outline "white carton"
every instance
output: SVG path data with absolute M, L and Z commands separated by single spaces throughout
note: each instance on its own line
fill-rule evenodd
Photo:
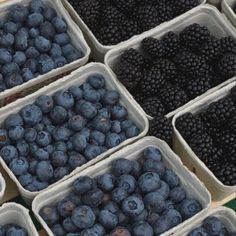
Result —
M 55 69 L 43 75 L 38 76 L 38 77 L 23 84 L 7 90 L 0 92 L 0 107 L 8 104 L 14 101 L 19 98 L 23 97 L 38 90 L 39 88 L 44 86 L 60 78 L 64 75 L 77 68 L 87 63 L 90 53 L 90 49 L 87 44 L 80 29 L 72 20 L 70 16 L 64 8 L 59 0 L 49 1 L 51 0 L 43 0 L 46 5 L 51 7 L 55 9 L 58 15 L 64 19 L 68 25 L 68 33 L 71 39 L 72 44 L 78 49 L 82 51 L 84 55 L 81 59 L 79 59 L 60 68 Z M 2 19 L 8 14 L 9 10 L 13 5 L 18 4 L 22 4 L 27 6 L 32 0 L 11 0 L 0 4 L 0 19 Z
M 0 208 L 0 226 L 3 225 L 12 223 L 16 224 L 21 227 L 25 228 L 27 231 L 29 236 L 39 236 L 39 235 L 31 219 L 29 214 L 29 210 L 18 204 L 14 203 L 4 203 Z
M 113 77 L 112 73 L 110 71 L 105 65 L 98 63 L 91 63 L 74 71 L 70 75 L 63 78 L 41 89 L 36 92 L 9 105 L 0 109 L 0 127 L 6 118 L 11 114 L 17 113 L 25 106 L 35 101 L 38 96 L 43 95 L 51 95 L 57 91 L 61 89 L 65 90 L 71 86 L 83 84 L 85 82 L 89 75 L 97 73 L 101 74 L 104 76 L 106 83 L 106 87 L 109 89 L 113 89 L 117 90 L 120 94 L 120 103 L 126 107 L 128 111 L 130 119 L 132 119 L 140 129 L 140 134 L 137 136 L 126 140 L 119 145 L 115 147 L 110 149 L 89 162 L 73 171 L 73 172 L 58 182 L 61 182 L 68 178 L 90 166 L 103 159 L 116 151 L 129 144 L 134 142 L 142 137 L 146 135 L 149 126 L 148 121 L 143 111 L 136 107 L 123 91 L 121 87 Z M 10 177 L 16 184 L 18 188 L 20 193 L 26 202 L 29 204 L 38 193 L 39 192 L 30 192 L 22 187 L 18 180 L 1 157 L 0 158 L 0 162 Z M 49 185 L 49 188 L 57 184 Z
M 235 27 L 236 27 L 236 14 L 233 10 L 233 8 L 236 9 L 236 0 L 222 0 L 221 7 L 222 7 L 222 11 Z
M 102 45 L 98 40 L 93 33 L 82 19 L 67 0 L 61 0 L 62 3 L 68 11 L 72 17 L 72 18 L 78 25 L 84 33 L 86 40 L 91 48 L 92 54 L 91 54 L 93 59 L 97 61 L 103 62 L 104 58 L 104 55 L 110 50 L 117 47 L 118 45 L 122 45 L 125 42 L 127 42 L 131 39 L 122 42 L 116 45 L 109 46 L 107 45 Z M 139 36 L 157 29 L 161 27 L 164 28 L 167 22 L 165 22 L 161 24 L 155 27 L 155 28 L 140 34 L 141 35 L 135 35 L 130 39 L 139 38 Z M 199 5 L 202 5 L 206 3 L 206 0 L 199 0 Z M 173 22 L 180 17 L 178 16 L 170 21 L 168 22 Z
M 235 225 L 236 219 L 236 212 L 231 209 L 224 207 L 218 207 L 218 208 L 211 210 L 205 215 L 201 217 L 192 222 L 188 225 L 181 231 L 175 236 L 179 235 L 180 236 L 186 236 L 194 229 L 201 226 L 204 219 L 205 219 L 210 216 L 212 216 L 216 217 L 225 225 L 226 229 L 230 232 L 236 232 L 236 223 Z
M 206 186 L 211 193 L 213 201 L 219 201 L 230 195 L 232 193 L 236 192 L 236 186 L 229 186 L 225 185 L 215 177 L 213 173 L 208 169 L 204 162 L 199 159 L 177 129 L 176 126 L 176 121 L 178 118 L 186 113 L 190 112 L 194 114 L 204 110 L 213 102 L 217 101 L 225 97 L 229 94 L 231 89 L 236 86 L 236 82 L 234 82 L 209 95 L 188 107 L 184 109 L 175 115 L 172 122 L 174 129 L 173 148 L 176 153 L 180 156 L 184 164 L 192 171 L 197 175 L 200 180 L 204 182 Z
M 179 225 L 166 232 L 160 235 L 167 236 L 173 234 L 193 220 L 206 214 L 210 206 L 211 200 L 210 195 L 208 191 L 202 183 L 198 180 L 196 176 L 187 169 L 182 163 L 180 159 L 170 148 L 165 142 L 158 139 L 154 137 L 146 137 L 133 144 L 126 147 L 110 156 L 109 158 L 100 162 L 95 165 L 90 167 L 84 171 L 75 175 L 71 178 L 56 186 L 38 195 L 34 200 L 32 205 L 32 209 L 36 217 L 45 229 L 49 236 L 53 236 L 52 232 L 40 215 L 39 212 L 41 208 L 47 205 L 54 204 L 58 201 L 62 199 L 70 193 L 72 189 L 72 185 L 75 180 L 81 176 L 86 176 L 95 177 L 107 172 L 109 172 L 113 161 L 120 158 L 125 158 L 131 160 L 136 160 L 140 158 L 144 150 L 149 147 L 156 147 L 160 150 L 163 155 L 163 160 L 166 166 L 171 169 L 177 174 L 180 179 L 182 185 L 186 191 L 188 196 L 197 199 L 201 203 L 203 207 L 202 211 L 197 214 L 191 218 L 185 221 Z
M 208 5 L 204 5 L 195 8 L 183 15 L 179 17 L 174 21 L 169 22 L 164 26 L 152 31 L 141 35 L 141 36 L 121 45 L 118 46 L 107 53 L 105 57 L 105 64 L 112 69 L 115 74 L 116 72 L 116 67 L 118 63 L 120 57 L 124 51 L 130 48 L 140 49 L 142 40 L 147 37 L 153 37 L 159 39 L 165 34 L 170 31 L 173 31 L 178 33 L 182 31 L 186 27 L 194 23 L 197 23 L 204 26 L 207 26 L 210 31 L 216 36 L 220 37 L 227 36 L 233 36 L 236 40 L 236 32 L 235 30 L 215 7 Z M 181 107 L 171 112 L 166 115 L 168 118 L 171 117 L 179 111 L 190 105 L 209 94 L 215 91 L 234 80 L 235 78 L 228 80 L 221 84 L 209 90 L 205 93 L 198 97 L 197 97 Z M 140 105 L 138 105 L 134 98 L 125 87 L 122 85 L 124 89 L 127 94 L 133 101 L 138 106 L 142 109 Z
M 3 197 L 5 192 L 6 186 L 5 180 L 4 179 L 1 173 L 0 174 L 0 202 Z

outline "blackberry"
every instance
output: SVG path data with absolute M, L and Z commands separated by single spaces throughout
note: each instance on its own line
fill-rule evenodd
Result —
M 236 145 L 234 144 L 233 146 L 229 147 L 229 149 L 227 153 L 227 160 L 231 163 L 236 163 Z
M 219 71 L 222 76 L 226 79 L 228 79 L 232 77 L 236 76 L 236 54 L 225 54 L 219 62 L 218 65 Z
M 210 35 L 210 33 L 206 26 L 200 26 L 200 25 L 195 23 L 185 28 L 180 34 L 180 39 L 183 44 L 184 45 L 189 48 L 196 49 L 197 49 L 205 43 L 209 39 Z M 181 0 L 180 1 L 181 3 Z
M 161 41 L 163 45 L 163 56 L 167 58 L 173 58 L 171 57 L 175 56 L 179 49 L 180 47 L 178 34 L 177 36 L 174 32 L 170 31 L 162 37 Z
M 161 74 L 160 70 L 154 66 L 144 73 L 143 77 L 140 83 L 140 87 L 142 92 L 143 93 L 147 96 L 152 95 L 156 95 L 159 91 L 165 84 L 166 82 L 165 77 Z
M 117 24 L 117 25 L 122 21 L 126 19 L 125 15 L 121 13 L 118 9 L 111 5 L 109 5 L 105 7 L 102 11 L 101 16 L 102 14 L 101 21 L 102 25 Z
M 185 89 L 185 88 L 187 84 L 190 79 L 189 76 L 187 76 L 181 73 L 180 74 L 178 70 L 178 75 L 177 73 L 176 77 L 173 78 L 171 82 L 177 86 L 183 89 Z
M 235 165 L 227 163 L 226 163 L 222 165 L 222 163 L 218 163 L 213 170 L 214 175 L 224 184 L 229 186 L 233 186 L 236 185 L 236 169 Z
M 187 113 L 177 119 L 176 123 L 176 127 L 179 131 L 185 140 L 188 141 L 191 137 L 193 135 L 199 132 L 205 132 L 205 128 L 201 119 L 197 116 L 195 116 L 191 113 Z
M 225 131 L 221 133 L 217 139 L 217 141 L 218 145 L 222 147 L 222 148 L 226 150 L 229 149 L 236 144 L 236 135 L 232 133 L 229 132 L 229 131 Z
M 236 116 L 234 116 L 230 122 L 228 126 L 229 127 L 229 131 L 230 129 L 236 136 Z
M 233 87 L 231 90 L 230 96 L 231 98 L 234 102 L 236 105 L 236 87 Z
M 158 17 L 158 13 L 156 9 L 151 5 L 147 5 L 143 6 L 140 6 L 135 14 L 136 14 L 137 20 L 138 22 L 141 26 L 143 31 L 146 31 L 155 27 L 160 24 L 160 21 Z
M 172 142 L 173 130 L 171 122 L 171 120 L 166 118 L 167 117 L 163 117 L 159 119 L 155 119 L 151 121 L 150 120 L 150 124 L 149 135 L 154 136 L 165 141 L 166 141 L 170 146 Z
M 153 58 L 158 58 L 163 57 L 164 53 L 164 48 L 162 42 L 160 40 L 150 37 L 148 37 L 143 40 L 141 45 L 143 50 L 150 56 Z
M 201 77 L 194 79 L 192 79 L 187 83 L 186 88 L 186 92 L 190 98 L 195 98 L 203 94 L 207 91 L 212 87 L 211 85 L 211 81 L 210 77 L 206 76 L 207 77 Z
M 176 15 L 179 15 L 197 6 L 198 4 L 199 6 L 199 0 L 174 0 L 173 3 L 173 4 L 175 11 Z
M 177 87 L 171 86 L 167 86 L 160 91 L 160 96 L 163 103 L 167 111 L 169 112 L 173 111 L 182 106 L 188 102 L 188 98 L 185 92 L 179 88 Z
M 159 118 L 164 116 L 166 112 L 165 113 L 165 109 L 163 105 L 159 99 L 160 98 L 154 97 L 150 97 L 146 99 L 145 99 L 141 104 L 142 107 L 148 115 L 153 116 L 151 117 Z
M 227 36 L 229 37 L 225 37 L 221 38 L 221 44 L 222 52 L 225 53 L 231 53 L 236 54 L 236 40 L 231 36 Z
M 159 4 L 158 2 L 155 7 L 158 13 L 158 17 L 160 21 L 160 23 L 168 21 L 174 18 L 174 13 L 172 7 L 169 5 L 165 3 L 167 2 L 161 2 L 161 0 Z
M 199 53 L 205 60 L 209 62 L 211 61 L 218 60 L 221 55 L 222 51 L 221 50 L 221 44 L 220 40 L 214 37 L 211 37 L 201 48 L 200 46 Z
M 139 68 L 130 64 L 124 63 L 126 64 L 120 64 L 117 73 L 118 79 L 129 89 L 135 88 L 135 87 L 140 81 L 142 77 L 142 74 Z
M 130 12 L 135 6 L 135 0 L 113 0 L 114 4 L 117 8 L 123 12 Z
M 126 40 L 131 38 L 132 36 L 137 35 L 143 32 L 141 31 L 140 27 L 136 21 L 132 20 L 124 19 L 126 20 L 124 20 L 120 22 L 122 35 L 123 40 Z
M 131 48 L 127 50 L 122 54 L 120 61 L 121 64 L 127 64 L 125 63 L 131 64 L 135 66 L 142 66 L 144 63 L 144 59 L 143 57 L 138 50 Z

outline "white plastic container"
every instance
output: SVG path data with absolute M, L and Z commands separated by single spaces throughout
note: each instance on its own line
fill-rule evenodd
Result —
M 174 116 L 172 122 L 174 129 L 173 148 L 176 153 L 180 156 L 184 164 L 192 171 L 197 175 L 200 180 L 204 182 L 206 186 L 211 193 L 213 201 L 220 201 L 231 194 L 236 192 L 236 186 L 229 186 L 225 185 L 217 179 L 214 175 L 200 159 L 196 155 L 177 129 L 176 126 L 176 121 L 178 118 L 186 113 L 190 112 L 194 114 L 201 111 L 205 110 L 211 103 L 219 100 L 225 97 L 229 94 L 231 89 L 236 86 L 236 82 L 234 82 L 213 93 L 204 98 L 181 111 Z
M 83 32 L 85 36 L 86 40 L 91 48 L 92 54 L 91 54 L 93 59 L 97 61 L 103 62 L 104 58 L 104 55 L 110 50 L 117 47 L 118 45 L 122 45 L 125 42 L 127 42 L 131 39 L 122 42 L 116 45 L 109 46 L 105 45 L 102 45 L 98 40 L 93 33 L 82 19 L 67 0 L 61 0 L 62 3 L 68 11 L 74 21 L 76 22 Z M 161 27 L 165 27 L 165 26 L 167 22 L 165 22 L 161 24 L 150 30 L 140 34 L 141 35 L 135 35 L 130 39 L 139 38 L 139 36 L 157 29 Z M 199 0 L 200 5 L 206 4 L 206 0 Z M 179 16 L 170 21 L 168 22 L 173 22 L 179 18 Z
M 55 9 L 58 15 L 64 19 L 68 25 L 68 33 L 71 39 L 72 44 L 78 49 L 82 51 L 84 55 L 82 58 L 75 61 L 60 68 L 55 69 L 46 74 L 38 76 L 38 77 L 27 82 L 23 84 L 7 90 L 0 92 L 0 107 L 8 104 L 14 101 L 19 98 L 23 97 L 38 90 L 39 88 L 44 86 L 56 80 L 57 79 L 62 78 L 63 74 L 68 73 L 73 70 L 87 63 L 90 53 L 90 49 L 87 44 L 80 29 L 72 20 L 70 16 L 64 8 L 59 0 L 49 1 L 51 0 L 43 0 L 46 5 L 51 7 Z M 22 4 L 27 6 L 32 0 L 11 0 L 0 4 L 0 19 L 2 19 L 8 14 L 9 10 L 13 5 L 18 4 Z
M 29 210 L 18 204 L 14 203 L 4 203 L 0 208 L 0 225 L 11 224 L 9 223 L 14 223 L 21 227 L 25 228 L 27 231 L 29 236 L 37 236 L 39 235 L 31 219 L 29 214 Z
M 181 231 L 176 235 L 182 236 L 186 236 L 194 229 L 201 226 L 204 219 L 205 219 L 210 216 L 214 216 L 218 218 L 225 226 L 228 231 L 231 232 L 236 232 L 236 212 L 231 209 L 224 207 L 218 207 L 218 208 L 211 210 L 205 215 L 201 217 L 200 217 L 187 226 Z
M 236 32 L 234 28 L 227 22 L 219 11 L 215 7 L 208 5 L 203 5 L 205 6 L 200 6 L 179 17 L 174 21 L 169 22 L 162 27 L 160 27 L 155 30 L 146 33 L 137 38 L 136 38 L 113 49 L 106 54 L 105 59 L 105 64 L 112 69 L 115 74 L 116 70 L 116 67 L 119 61 L 120 56 L 122 55 L 124 51 L 130 48 L 140 49 L 142 40 L 147 37 L 153 37 L 159 39 L 165 34 L 170 31 L 173 31 L 178 33 L 182 31 L 186 27 L 194 23 L 197 23 L 204 26 L 207 26 L 210 31 L 216 36 L 220 37 L 227 36 L 233 36 L 236 40 Z M 229 79 L 223 83 L 209 90 L 205 93 L 198 97 L 197 97 L 181 107 L 171 112 L 166 115 L 168 118 L 171 117 L 178 112 L 186 107 L 187 107 L 200 99 L 213 92 L 218 90 L 218 89 L 231 82 L 236 79 Z M 125 87 L 121 84 L 129 98 L 133 100 L 136 104 L 138 106 L 142 109 L 140 105 L 138 105 L 134 98 Z
M 0 174 L 0 203 L 2 198 L 3 198 L 5 192 L 6 186 L 5 180 L 4 179 L 1 173 Z
M 126 140 L 116 147 L 112 148 L 80 167 L 79 167 L 71 173 L 56 183 L 63 181 L 68 178 L 90 166 L 103 159 L 116 151 L 129 144 L 134 142 L 144 136 L 145 136 L 148 130 L 148 121 L 146 117 L 144 112 L 137 107 L 133 103 L 127 96 L 123 91 L 121 87 L 113 77 L 112 73 L 110 71 L 105 65 L 98 63 L 91 63 L 73 72 L 69 75 L 41 89 L 36 92 L 9 105 L 0 109 L 0 126 L 2 125 L 4 120 L 11 114 L 17 113 L 25 106 L 35 101 L 37 97 L 44 94 L 51 95 L 57 91 L 61 89 L 65 90 L 71 86 L 83 84 L 90 74 L 99 73 L 104 76 L 106 83 L 106 87 L 109 89 L 113 89 L 117 90 L 120 94 L 120 103 L 126 107 L 128 111 L 130 119 L 132 119 L 140 129 L 140 134 L 137 136 Z M 22 187 L 18 180 L 9 168 L 2 158 L 0 158 L 0 162 L 10 177 L 16 184 L 18 188 L 21 195 L 27 203 L 31 203 L 33 199 L 39 192 L 30 192 Z M 57 184 L 55 183 L 47 188 L 50 188 Z
M 236 14 L 233 10 L 233 8 L 236 9 L 236 0 L 222 0 L 222 5 L 221 3 L 222 11 L 225 15 L 231 22 L 236 28 Z
M 219 8 L 221 4 L 222 0 L 207 0 L 207 4 L 208 3 L 214 6 Z
M 180 179 L 182 185 L 186 191 L 188 196 L 196 199 L 203 205 L 203 210 L 191 218 L 185 221 L 179 225 L 166 232 L 160 235 L 165 236 L 170 235 L 183 227 L 193 220 L 205 215 L 209 209 L 211 201 L 209 192 L 202 183 L 198 180 L 196 176 L 192 173 L 184 166 L 179 158 L 170 148 L 165 142 L 158 139 L 154 137 L 146 137 L 133 144 L 126 147 L 112 155 L 107 159 L 102 161 L 80 173 L 75 175 L 71 178 L 60 184 L 38 195 L 34 200 L 32 205 L 32 209 L 36 217 L 45 229 L 49 236 L 54 236 L 52 232 L 40 215 L 39 212 L 41 208 L 47 205 L 54 204 L 58 201 L 62 199 L 66 196 L 71 192 L 73 183 L 78 177 L 87 175 L 91 177 L 95 177 L 107 172 L 109 172 L 113 161 L 120 158 L 125 158 L 131 160 L 136 160 L 141 157 L 143 152 L 146 148 L 151 146 L 156 147 L 160 150 L 163 155 L 163 160 L 166 166 L 171 169 L 177 174 Z

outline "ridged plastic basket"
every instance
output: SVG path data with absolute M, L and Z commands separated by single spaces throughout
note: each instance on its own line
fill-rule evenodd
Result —
M 170 31 L 180 32 L 186 27 L 194 23 L 197 23 L 204 26 L 208 27 L 212 34 L 222 37 L 225 36 L 233 36 L 236 40 L 236 31 L 232 26 L 222 15 L 215 7 L 208 5 L 204 5 L 198 7 L 179 17 L 174 21 L 172 21 L 150 32 L 144 34 L 139 37 L 134 39 L 115 48 L 108 52 L 105 57 L 105 63 L 115 74 L 116 70 L 120 57 L 124 51 L 130 48 L 140 49 L 142 40 L 147 37 L 153 37 L 159 39 L 165 34 Z M 167 117 L 171 117 L 178 112 L 211 93 L 226 85 L 236 79 L 229 79 L 221 84 L 209 90 L 205 93 L 198 97 L 190 101 L 181 107 L 171 112 L 166 115 Z M 129 97 L 142 109 L 140 105 L 138 105 L 134 98 L 125 87 L 121 84 Z M 146 115 L 151 118 L 148 114 Z
M 213 201 L 220 201 L 222 200 L 236 191 L 236 186 L 229 186 L 225 185 L 219 180 L 215 176 L 208 168 L 193 151 L 186 141 L 184 139 L 176 127 L 176 120 L 181 116 L 189 112 L 194 114 L 201 111 L 205 110 L 211 103 L 219 100 L 225 97 L 229 94 L 231 89 L 236 86 L 236 82 L 234 82 L 211 94 L 199 101 L 186 108 L 180 112 L 175 115 L 172 122 L 174 129 L 173 149 L 181 158 L 183 162 L 189 169 L 195 173 L 198 177 L 206 186 L 211 193 Z
M 146 137 L 133 144 L 126 147 L 119 151 L 115 153 L 105 160 L 102 161 L 82 172 L 75 175 L 71 178 L 60 184 L 38 195 L 34 200 L 32 206 L 33 211 L 36 217 L 39 221 L 48 234 L 50 236 L 54 236 L 51 230 L 42 218 L 39 213 L 40 209 L 47 205 L 54 204 L 58 201 L 62 199 L 70 193 L 72 189 L 73 182 L 81 176 L 86 176 L 95 177 L 105 173 L 109 172 L 113 161 L 121 158 L 125 158 L 131 160 L 136 160 L 140 158 L 144 150 L 149 147 L 156 147 L 160 150 L 163 155 L 162 159 L 166 166 L 177 174 L 180 179 L 182 185 L 186 191 L 188 196 L 197 199 L 201 203 L 203 207 L 202 211 L 194 216 L 168 231 L 160 235 L 163 236 L 168 236 L 178 231 L 193 220 L 205 215 L 210 207 L 211 200 L 210 195 L 208 191 L 202 183 L 198 180 L 196 176 L 192 173 L 185 167 L 183 165 L 180 159 L 170 148 L 165 142 L 158 139 L 154 137 Z
M 236 14 L 233 10 L 233 6 L 236 10 L 236 0 L 222 0 L 222 5 L 221 3 L 222 11 L 232 24 L 236 27 Z
M 85 82 L 89 75 L 98 73 L 104 76 L 107 88 L 117 90 L 120 94 L 120 103 L 127 108 L 130 119 L 134 121 L 140 130 L 140 134 L 137 136 L 126 140 L 119 145 L 115 147 L 110 149 L 82 166 L 77 168 L 71 173 L 56 183 L 48 187 L 49 188 L 55 185 L 59 182 L 61 182 L 79 172 L 101 160 L 118 150 L 127 145 L 134 142 L 147 134 L 149 124 L 144 112 L 137 107 L 127 96 L 124 92 L 121 86 L 117 82 L 110 71 L 105 65 L 98 63 L 91 63 L 77 70 L 76 70 L 69 75 L 41 89 L 36 92 L 9 105 L 0 109 L 0 126 L 3 125 L 4 120 L 11 114 L 17 113 L 25 106 L 35 101 L 38 96 L 43 95 L 51 95 L 60 89 L 65 90 L 71 86 L 76 85 L 80 85 Z M 15 182 L 18 188 L 21 195 L 27 203 L 31 203 L 32 199 L 40 192 L 30 192 L 23 188 L 16 177 L 8 167 L 4 160 L 0 156 L 0 162 L 9 175 L 11 179 Z
M 1 173 L 0 174 L 0 203 L 4 195 L 6 187 L 6 183 L 4 178 L 3 177 Z
M 64 74 L 69 72 L 87 63 L 90 53 L 90 49 L 87 44 L 80 29 L 72 20 L 70 16 L 64 8 L 59 0 L 52 0 L 54 1 L 46 0 L 42 0 L 46 5 L 51 7 L 56 10 L 57 14 L 65 20 L 68 25 L 68 33 L 71 39 L 72 44 L 78 49 L 82 51 L 84 55 L 83 57 L 60 68 L 55 69 L 43 75 L 41 75 L 23 84 L 7 90 L 0 92 L 0 107 L 4 106 L 12 102 L 21 97 L 23 97 L 54 81 L 59 78 Z M 16 4 L 22 4 L 27 6 L 32 0 L 11 0 L 0 4 L 0 19 L 3 19 L 7 14 L 12 6 Z

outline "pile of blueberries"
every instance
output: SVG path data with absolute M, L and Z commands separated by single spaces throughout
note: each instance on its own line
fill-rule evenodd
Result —
M 72 45 L 70 37 L 67 33 L 68 27 L 67 23 L 60 17 L 59 17 L 54 9 L 45 5 L 42 0 L 32 0 L 31 4 L 28 7 L 21 4 L 14 5 L 10 10 L 6 19 L 0 21 L 0 92 L 13 87 L 20 85 L 52 70 L 63 66 L 84 56 L 83 53 Z
M 116 160 L 112 163 L 111 172 L 100 175 L 96 178 L 92 178 L 88 176 L 80 176 L 73 184 L 73 190 L 69 195 L 55 204 L 44 206 L 40 211 L 41 216 L 56 236 L 89 236 L 93 235 L 100 236 L 148 236 L 159 235 L 193 216 L 202 210 L 202 205 L 195 199 L 189 198 L 186 192 L 182 186 L 179 178 L 176 173 L 166 167 L 162 159 L 162 155 L 158 148 L 150 147 L 144 150 L 142 157 L 135 161 L 122 158 Z
M 22 108 L 18 114 L 12 114 L 5 119 L 4 125 L 0 130 L 0 155 L 4 160 L 24 188 L 32 192 L 44 189 L 49 185 L 59 180 L 76 168 L 83 165 L 109 149 L 117 146 L 125 140 L 137 136 L 140 132 L 139 128 L 129 118 L 127 109 L 119 103 L 120 95 L 116 90 L 107 90 L 105 87 L 105 80 L 103 76 L 99 74 L 94 74 L 89 76 L 86 82 L 80 86 L 76 85 L 69 88 L 68 90 L 55 92 L 52 96 L 43 95 L 37 98 L 35 102 Z
M 234 232 L 229 232 L 223 222 L 221 222 L 221 220 L 214 216 L 209 216 L 211 217 L 208 217 L 203 221 L 202 226 L 196 228 L 189 233 L 188 236 L 217 236 L 215 235 L 222 236 L 236 236 L 236 231 Z
M 3 236 L 28 236 L 28 234 L 26 230 L 26 229 L 23 228 L 15 224 L 8 224 L 1 226 L 0 224 L 0 235 Z

